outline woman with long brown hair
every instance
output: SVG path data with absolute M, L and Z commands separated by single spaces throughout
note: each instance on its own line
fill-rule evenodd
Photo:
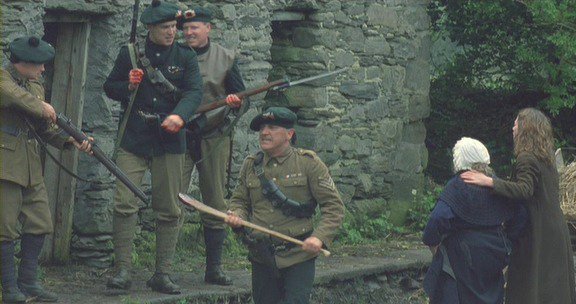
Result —
M 515 121 L 513 129 L 515 164 L 510 181 L 489 177 L 479 172 L 469 171 L 462 174 L 461 178 L 467 183 L 493 188 L 494 193 L 523 203 L 528 210 L 530 221 L 528 232 L 514 243 L 509 269 L 506 296 L 506 303 L 531 304 L 576 304 L 576 297 L 573 256 L 567 225 L 559 205 L 559 176 L 555 166 L 553 150 L 553 134 L 550 120 L 539 110 L 532 108 L 525 108 L 520 111 Z

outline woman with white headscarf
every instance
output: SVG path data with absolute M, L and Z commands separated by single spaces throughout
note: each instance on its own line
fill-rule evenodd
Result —
M 431 248 L 434 257 L 424 282 L 424 288 L 430 298 L 430 303 L 448 303 L 452 304 L 465 303 L 502 303 L 504 296 L 504 281 L 503 270 L 508 264 L 511 247 L 509 233 L 517 234 L 523 224 L 521 219 L 527 219 L 526 213 L 520 216 L 521 210 L 518 204 L 505 202 L 503 198 L 492 195 L 488 189 L 472 185 L 465 184 L 459 176 L 463 171 L 474 170 L 491 175 L 490 156 L 485 146 L 477 140 L 463 136 L 453 148 L 453 160 L 455 175 L 447 184 L 434 209 L 424 231 L 423 242 Z

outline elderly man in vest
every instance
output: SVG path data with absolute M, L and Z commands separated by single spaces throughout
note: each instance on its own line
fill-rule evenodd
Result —
M 154 0 L 142 13 L 140 20 L 148 29 L 147 40 L 139 42 L 138 52 L 144 57 L 138 57 L 137 68 L 132 65 L 128 46 L 121 48 L 112 71 L 104 84 L 104 89 L 108 97 L 121 102 L 125 112 L 133 91 L 138 90 L 130 113 L 122 113 L 129 116 L 117 155 L 117 164 L 136 185 L 140 183 L 146 171 L 150 170 L 152 178 L 152 208 L 156 214 L 156 264 L 154 276 L 146 283 L 152 290 L 169 294 L 179 294 L 180 289 L 169 276 L 181 225 L 181 211 L 177 197 L 182 188 L 182 171 L 186 146 L 184 124 L 192 116 L 202 99 L 202 84 L 195 53 L 186 46 L 175 43 L 177 19 L 181 16 L 181 12 L 175 4 Z M 137 222 L 139 207 L 138 201 L 123 183 L 117 182 L 116 187 L 113 224 L 113 235 L 116 273 L 108 282 L 107 287 L 119 289 L 129 289 L 131 285 L 131 250 Z
M 227 209 L 225 201 L 227 174 L 231 152 L 232 129 L 230 115 L 237 117 L 245 112 L 248 107 L 248 102 L 244 103 L 244 107 L 240 109 L 242 102 L 234 93 L 243 91 L 245 87 L 237 63 L 235 53 L 210 40 L 209 35 L 212 27 L 211 22 L 212 17 L 210 12 L 206 9 L 199 7 L 191 10 L 185 10 L 179 24 L 188 45 L 197 53 L 199 65 L 203 81 L 203 99 L 202 104 L 212 102 L 225 96 L 228 106 L 211 111 L 198 117 L 190 123 L 191 129 L 187 137 L 188 152 L 185 162 L 183 181 L 184 188 L 189 184 L 194 167 L 198 169 L 199 179 L 199 186 L 204 203 L 223 212 Z M 221 270 L 221 261 L 223 242 L 226 237 L 225 226 L 221 220 L 212 216 L 202 213 L 201 216 L 203 227 L 206 252 L 206 269 L 204 279 L 208 284 L 225 285 L 231 285 L 233 281 Z
M 297 117 L 290 109 L 279 107 L 271 107 L 251 120 L 250 128 L 259 132 L 259 140 L 261 151 L 246 158 L 242 167 L 238 184 L 230 201 L 230 210 L 226 222 L 235 229 L 240 228 L 241 219 L 246 219 L 253 223 L 304 241 L 301 247 L 269 238 L 261 233 L 252 232 L 248 238 L 262 244 L 267 242 L 271 245 L 258 246 L 258 249 L 270 249 L 271 259 L 263 251 L 257 252 L 251 248 L 249 258 L 252 263 L 252 291 L 254 302 L 258 304 L 291 303 L 308 303 L 315 274 L 315 259 L 323 246 L 329 246 L 342 223 L 344 215 L 343 203 L 326 166 L 313 151 L 291 147 L 295 137 L 294 125 Z M 315 228 L 312 218 L 318 206 L 321 213 Z M 275 184 L 280 191 L 263 191 L 271 188 L 271 184 Z
M 44 64 L 54 59 L 55 51 L 51 45 L 34 36 L 16 38 L 9 46 L 10 63 L 1 70 L 0 91 L 0 213 L 1 269 L 2 299 L 3 303 L 23 303 L 31 298 L 46 302 L 55 302 L 58 298 L 54 293 L 47 291 L 41 286 L 37 277 L 38 267 L 38 258 L 44 242 L 45 236 L 53 231 L 52 219 L 50 213 L 47 194 L 42 174 L 42 166 L 37 138 L 61 149 L 69 148 L 75 145 L 79 150 L 90 152 L 91 144 L 86 141 L 80 145 L 55 126 L 56 116 L 54 108 L 44 100 L 44 90 L 41 80 Z M 14 253 L 14 241 L 21 237 L 21 259 L 16 280 Z

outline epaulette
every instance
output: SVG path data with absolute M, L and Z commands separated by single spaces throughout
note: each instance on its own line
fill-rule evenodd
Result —
M 298 149 L 297 150 L 298 154 L 305 156 L 311 157 L 312 158 L 316 158 L 317 156 L 316 152 L 309 150 L 300 148 Z

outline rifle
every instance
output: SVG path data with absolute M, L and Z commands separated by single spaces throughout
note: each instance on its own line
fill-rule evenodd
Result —
M 131 29 L 129 43 L 135 44 L 134 43 L 136 42 L 137 28 L 138 16 L 139 6 L 140 0 L 135 0 L 133 7 L 133 15 L 131 23 Z
M 182 203 L 195 209 L 201 212 L 209 214 L 220 218 L 224 220 L 229 216 L 225 213 L 204 204 L 185 194 L 181 193 L 179 195 L 179 199 Z M 278 232 L 266 228 L 250 222 L 242 220 L 241 225 L 264 233 L 275 237 L 295 244 L 300 246 L 304 245 L 302 241 Z M 327 257 L 331 254 L 327 249 L 321 249 L 322 254 Z
M 284 80 L 279 80 L 268 83 L 260 87 L 235 93 L 240 99 L 261 93 L 262 92 L 270 90 L 282 90 L 303 83 L 308 82 L 344 72 L 349 68 L 345 67 L 337 70 L 313 76 L 294 81 Z M 196 126 L 192 122 L 201 115 L 201 114 L 227 105 L 226 98 L 224 98 L 206 104 L 200 105 L 196 110 L 194 115 L 187 123 L 186 128 L 188 132 L 194 132 L 193 130 Z M 148 124 L 153 125 L 161 121 L 163 117 L 164 113 L 158 114 L 150 114 L 140 111 L 139 113 Z
M 272 82 L 268 83 L 261 87 L 236 93 L 237 96 L 241 99 L 267 91 L 271 89 L 278 90 L 282 90 L 290 87 L 296 85 L 303 83 L 308 82 L 322 78 L 341 73 L 349 68 L 345 67 L 337 70 L 313 76 L 301 79 L 295 81 L 283 80 L 279 80 Z M 199 106 L 194 114 L 199 114 L 207 112 L 227 105 L 225 98 L 219 100 Z
M 133 7 L 133 14 L 131 26 L 131 30 L 129 42 L 128 46 L 128 50 L 130 57 L 133 69 L 138 68 L 136 59 L 137 57 L 137 49 L 136 42 L 137 30 L 137 26 L 140 0 L 135 0 Z M 139 86 L 136 86 L 135 90 L 131 93 L 129 102 L 123 116 L 119 126 L 118 132 L 118 136 L 115 143 L 112 159 L 115 160 L 125 132 L 126 127 L 135 99 Z
M 105 154 L 96 143 L 92 142 L 92 151 L 95 158 L 101 163 L 115 176 L 123 183 L 139 198 L 146 203 L 148 200 L 146 194 L 133 183 L 128 178 L 125 173 L 120 170 L 112 160 L 105 155 Z M 85 140 L 89 140 L 87 136 L 83 133 L 75 126 L 74 126 L 69 118 L 60 113 L 57 116 L 56 124 L 71 136 L 79 143 L 81 143 Z

